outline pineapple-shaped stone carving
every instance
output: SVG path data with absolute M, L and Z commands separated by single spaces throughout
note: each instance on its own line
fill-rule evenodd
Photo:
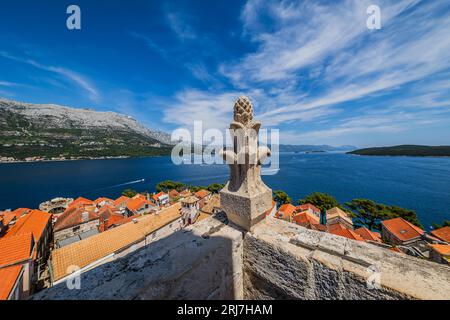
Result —
M 247 126 L 249 122 L 253 121 L 253 107 L 249 99 L 245 96 L 241 96 L 236 102 L 234 106 L 234 121 L 242 124 L 245 126 Z
M 253 108 L 250 100 L 246 97 L 242 96 L 236 102 L 234 106 L 234 113 L 233 120 L 230 125 L 230 130 L 233 140 L 233 150 L 220 150 L 224 159 L 230 167 L 230 178 L 228 182 L 221 191 L 221 205 L 231 221 L 247 230 L 265 217 L 264 212 L 271 208 L 272 198 L 272 191 L 264 183 L 261 179 L 261 165 L 270 154 L 269 147 L 258 147 L 258 136 L 261 122 L 253 120 Z

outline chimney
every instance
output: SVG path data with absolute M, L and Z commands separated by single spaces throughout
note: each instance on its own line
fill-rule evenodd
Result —
M 89 213 L 86 211 L 82 213 L 82 222 L 87 222 L 89 219 Z
M 326 209 L 323 208 L 320 213 L 320 224 L 322 225 L 326 225 L 327 223 L 327 219 L 326 217 L 327 213 Z

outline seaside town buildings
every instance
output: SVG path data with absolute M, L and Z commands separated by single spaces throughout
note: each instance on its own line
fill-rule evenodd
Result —
M 131 198 L 124 196 L 113 199 L 103 197 L 93 200 L 80 197 L 66 204 L 61 197 L 58 201 L 48 202 L 48 208 L 52 213 L 24 208 L 0 212 L 0 299 L 25 299 L 43 287 L 55 285 L 64 281 L 75 271 L 86 273 L 101 265 L 115 260 L 167 236 L 187 226 L 194 224 L 222 211 L 219 194 L 213 194 L 207 190 L 200 190 L 196 192 L 171 190 L 151 195 L 138 194 Z M 334 208 L 322 212 L 310 203 L 300 205 L 284 204 L 277 209 L 277 204 L 272 199 L 272 206 L 264 215 L 280 219 L 313 230 L 328 233 L 356 241 L 369 243 L 395 252 L 427 258 L 432 261 L 443 264 L 450 264 L 450 226 L 435 230 L 429 234 L 401 218 L 382 221 L 381 233 L 362 227 L 355 228 L 348 213 L 339 208 Z M 65 211 L 54 210 L 56 205 L 61 209 L 64 202 Z M 78 270 L 71 270 L 75 265 Z
M 400 253 L 422 258 L 441 263 L 448 264 L 450 253 L 450 227 L 446 227 L 431 231 L 429 235 L 423 230 L 402 218 L 397 218 L 381 221 L 381 233 L 363 227 L 355 228 L 350 215 L 341 209 L 336 207 L 326 211 L 322 212 L 311 204 L 306 204 L 298 206 L 294 206 L 291 204 L 282 204 L 273 217 L 280 219 L 299 225 L 308 229 L 329 233 L 357 241 L 366 242 Z
M 50 243 L 52 235 L 52 223 L 51 214 L 37 210 L 33 210 L 21 208 L 10 212 L 4 212 L 0 215 L 9 222 L 4 228 L 3 234 L 0 239 L 0 272 L 2 276 L 0 283 L 0 296 L 5 299 L 25 298 L 35 291 L 43 268 L 44 268 L 50 249 Z
M 220 210 L 220 200 L 218 195 L 213 196 L 208 190 L 201 190 L 196 193 L 201 199 L 197 198 L 188 190 L 178 193 L 175 189 L 166 193 L 162 192 L 152 195 L 138 194 L 131 198 L 122 195 L 116 199 L 101 197 L 95 200 L 79 197 L 75 199 L 65 198 L 56 198 L 41 204 L 40 208 L 46 208 L 49 212 L 24 208 L 0 212 L 0 299 L 24 299 L 42 287 L 49 286 L 62 281 L 71 271 L 66 268 L 70 266 L 78 266 L 82 272 L 86 272 L 97 266 L 123 256 L 139 248 L 165 237 L 186 226 L 209 217 Z M 187 215 L 187 203 L 192 204 Z

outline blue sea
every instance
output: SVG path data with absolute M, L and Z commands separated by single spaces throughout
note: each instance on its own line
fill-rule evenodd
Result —
M 274 190 L 280 189 L 286 191 L 295 201 L 315 191 L 325 192 L 334 196 L 341 202 L 349 201 L 355 198 L 366 198 L 386 204 L 399 206 L 415 210 L 427 230 L 433 222 L 441 223 L 445 219 L 450 219 L 450 158 L 396 157 L 374 157 L 350 155 L 339 153 L 320 153 L 314 154 L 292 153 L 281 153 L 280 158 L 280 168 L 276 175 L 264 175 L 263 180 Z M 169 157 L 147 157 L 122 159 L 0 164 L 0 210 L 21 207 L 37 208 L 40 203 L 55 197 L 75 197 L 82 196 L 93 199 L 102 196 L 117 198 L 125 188 L 131 188 L 141 191 L 153 191 L 157 183 L 164 180 L 176 180 L 192 185 L 207 185 L 214 182 L 224 183 L 228 178 L 228 165 L 174 165 Z

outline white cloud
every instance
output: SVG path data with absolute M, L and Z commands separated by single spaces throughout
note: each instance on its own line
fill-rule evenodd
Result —
M 165 120 L 186 125 L 197 119 L 206 119 L 213 125 L 223 126 L 223 117 L 227 112 L 217 110 L 216 104 L 231 112 L 231 107 L 239 92 L 247 93 L 255 103 L 257 117 L 267 126 L 289 128 L 289 124 L 296 124 L 289 136 L 317 143 L 329 137 L 341 137 L 364 133 L 392 133 L 408 130 L 415 125 L 425 126 L 448 120 L 448 112 L 440 109 L 449 106 L 449 82 L 438 78 L 440 74 L 450 69 L 450 9 L 445 3 L 415 0 L 377 1 L 381 8 L 382 30 L 368 30 L 366 26 L 367 8 L 373 1 L 350 0 L 323 5 L 307 1 L 301 2 L 291 1 L 271 2 L 259 0 L 249 0 L 242 9 L 243 39 L 249 40 L 255 46 L 253 51 L 235 60 L 225 62 L 218 66 L 218 71 L 234 84 L 229 90 L 216 92 L 195 90 L 180 93 Z M 322 122 L 327 128 L 319 130 L 311 129 L 307 123 Z M 385 104 L 380 104 L 380 95 Z M 208 74 L 202 71 L 198 76 Z
M 185 20 L 186 18 L 181 15 L 181 14 L 174 12 L 168 12 L 166 15 L 166 19 L 170 28 L 181 41 L 190 40 L 196 39 L 197 37 L 196 33 L 194 31 L 191 27 Z
M 100 95 L 96 87 L 85 77 L 74 71 L 61 67 L 46 65 L 40 63 L 34 60 L 28 58 L 24 58 L 13 56 L 6 52 L 0 52 L 0 56 L 9 59 L 21 62 L 32 66 L 39 69 L 54 73 L 64 78 L 73 82 L 83 89 L 88 93 L 88 97 L 94 102 L 98 102 L 100 99 Z

